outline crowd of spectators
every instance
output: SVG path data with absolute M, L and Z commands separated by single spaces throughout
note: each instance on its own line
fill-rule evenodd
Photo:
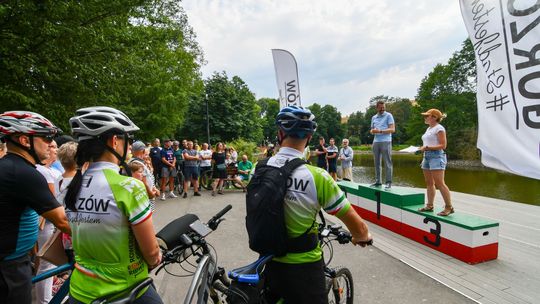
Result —
M 342 170 L 341 174 L 341 178 L 345 180 L 351 181 L 353 180 L 352 173 L 352 164 L 354 152 L 349 145 L 349 139 L 343 139 L 341 148 L 338 148 L 335 144 L 335 138 L 329 138 L 329 145 L 326 144 L 324 137 L 319 137 L 319 143 L 316 147 L 312 155 L 317 157 L 316 165 L 321 168 L 329 172 L 334 180 L 338 180 L 338 160 L 340 161 Z
M 253 164 L 246 155 L 242 155 L 242 160 L 238 162 L 238 153 L 234 147 L 228 147 L 222 142 L 217 142 L 213 148 L 207 143 L 199 145 L 197 141 L 163 139 L 163 146 L 160 139 L 156 138 L 151 142 L 146 144 L 141 141 L 134 142 L 132 146 L 133 159 L 137 157 L 144 166 L 135 165 L 132 169 L 132 174 L 135 168 L 137 174 L 132 176 L 142 179 L 146 184 L 151 179 L 148 189 L 151 200 L 157 198 L 164 201 L 168 198 L 176 198 L 178 194 L 184 198 L 188 198 L 188 192 L 193 188 L 193 196 L 201 196 L 202 184 L 202 176 L 210 177 L 212 181 L 209 185 L 212 189 L 211 195 L 224 194 L 223 190 L 229 182 L 235 183 L 245 191 Z M 177 194 L 173 193 L 176 189 Z M 210 171 L 213 174 L 206 173 Z M 209 182 L 204 180 L 205 184 Z

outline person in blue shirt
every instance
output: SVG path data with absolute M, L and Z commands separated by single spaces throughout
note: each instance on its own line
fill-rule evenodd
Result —
M 155 138 L 152 142 L 152 147 L 149 151 L 153 169 L 154 171 L 154 178 L 156 182 L 160 181 L 161 175 L 162 166 L 161 155 L 160 139 L 159 138 Z
M 169 186 L 169 192 L 168 196 L 171 198 L 176 198 L 177 196 L 173 193 L 174 185 L 174 179 L 177 175 L 176 163 L 176 159 L 172 145 L 172 141 L 169 139 L 164 139 L 164 148 L 160 150 L 161 164 L 161 195 L 160 200 L 166 200 L 166 189 L 167 183 Z
M 373 151 L 376 177 L 375 182 L 371 186 L 377 187 L 381 186 L 381 158 L 384 158 L 385 172 L 385 176 L 386 180 L 385 185 L 385 189 L 390 189 L 392 182 L 392 174 L 393 168 L 391 156 L 392 146 L 392 135 L 395 131 L 395 122 L 392 114 L 386 111 L 385 102 L 381 100 L 376 103 L 377 114 L 372 117 L 371 122 L 371 128 L 370 133 L 374 135 L 372 150 Z

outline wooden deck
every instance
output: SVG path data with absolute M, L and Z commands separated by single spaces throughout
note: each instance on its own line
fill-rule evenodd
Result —
M 495 220 L 500 223 L 499 238 L 499 254 L 497 260 L 482 263 L 475 265 L 470 265 L 424 246 L 371 223 L 370 227 L 375 239 L 375 246 L 405 263 L 466 296 L 480 303 L 540 303 L 540 207 L 461 193 L 452 192 L 452 199 L 456 212 L 463 212 Z M 441 195 L 437 194 L 436 205 L 443 206 L 443 201 Z

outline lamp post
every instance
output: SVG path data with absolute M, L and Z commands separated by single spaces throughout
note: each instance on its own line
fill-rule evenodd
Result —
M 208 94 L 205 94 L 206 110 L 206 121 L 207 137 L 207 141 L 208 145 L 211 145 L 210 140 L 210 136 L 209 119 L 209 113 L 208 98 Z

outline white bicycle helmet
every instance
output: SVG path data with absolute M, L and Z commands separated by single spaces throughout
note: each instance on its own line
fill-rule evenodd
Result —
M 122 112 L 114 108 L 102 106 L 97 106 L 95 107 L 89 107 L 80 109 L 76 111 L 76 116 L 72 117 L 69 121 L 73 134 L 80 140 L 84 140 L 94 138 L 106 133 L 114 131 L 127 134 L 134 133 L 140 129 Z
M 0 136 L 4 136 L 14 134 L 39 135 L 55 135 L 60 130 L 51 122 L 46 118 L 39 114 L 27 111 L 8 111 L 0 114 Z

